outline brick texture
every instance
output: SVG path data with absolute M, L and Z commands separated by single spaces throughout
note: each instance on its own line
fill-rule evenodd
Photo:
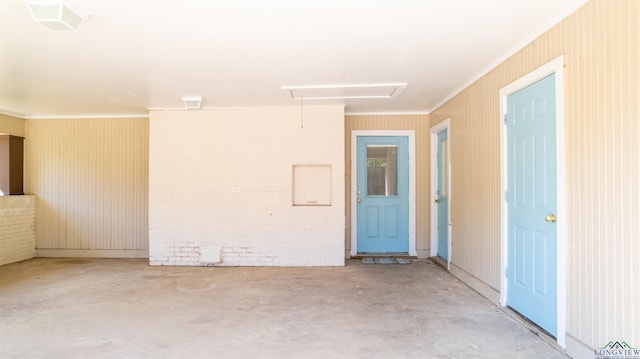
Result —
M 152 111 L 150 123 L 149 222 L 149 253 L 151 265 L 178 266 L 344 266 L 345 197 L 344 190 L 344 112 L 342 106 L 306 106 L 302 118 L 300 108 L 226 109 L 195 111 Z M 293 184 L 292 168 L 296 165 L 322 165 L 331 167 L 331 177 L 320 185 L 330 186 L 331 204 L 326 206 L 296 206 L 292 202 Z
M 0 265 L 2 265 L 33 258 L 35 254 L 36 231 L 35 228 L 35 196 L 0 196 Z

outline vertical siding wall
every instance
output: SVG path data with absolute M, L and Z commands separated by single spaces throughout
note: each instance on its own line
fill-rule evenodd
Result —
M 563 53 L 566 61 L 565 86 L 565 115 L 566 187 L 567 219 L 568 234 L 567 243 L 567 349 L 570 355 L 578 355 L 570 345 L 570 341 L 592 348 L 604 346 L 609 340 L 627 340 L 633 347 L 640 347 L 640 260 L 639 227 L 640 139 L 639 88 L 640 0 L 593 0 L 431 114 L 432 125 L 451 117 L 450 136 L 454 199 L 451 205 L 453 229 L 453 264 L 498 290 L 499 283 L 499 203 L 499 89 Z
M 16 136 L 24 137 L 25 133 L 25 120 L 20 118 L 15 117 L 2 114 L 0 114 L 0 133 L 4 133 Z
M 37 219 L 37 256 L 50 256 L 146 257 L 148 252 L 147 218 L 148 186 L 148 119 L 144 118 L 116 119 L 55 119 L 26 121 L 25 159 L 25 192 L 38 196 Z
M 416 137 L 416 237 L 417 254 L 421 257 L 428 257 L 429 251 L 430 192 L 429 181 L 430 159 L 430 137 L 429 133 L 430 124 L 428 115 L 350 115 L 345 117 L 345 152 L 346 168 L 345 177 L 346 195 L 345 199 L 346 203 L 346 251 L 350 251 L 351 239 L 351 177 L 351 130 L 414 130 Z

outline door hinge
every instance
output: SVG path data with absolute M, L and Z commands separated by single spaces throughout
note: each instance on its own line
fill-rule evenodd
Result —
M 510 191 L 508 190 L 506 191 L 505 192 L 505 199 L 508 203 L 510 200 Z
M 508 278 L 509 278 L 509 269 L 508 265 L 505 269 L 505 277 Z
M 507 116 L 505 113 L 504 118 L 504 123 L 506 126 L 507 122 Z

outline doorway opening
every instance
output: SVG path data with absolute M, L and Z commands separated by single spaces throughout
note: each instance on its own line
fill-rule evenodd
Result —
M 412 256 L 417 256 L 416 244 L 415 199 L 416 188 L 415 177 L 415 131 L 401 131 L 359 130 L 352 131 L 351 160 L 351 257 L 365 254 L 402 253 Z
M 500 305 L 511 307 L 554 335 L 559 345 L 565 348 L 566 322 L 566 247 L 564 147 L 564 58 L 561 56 L 510 84 L 500 90 L 500 159 L 501 227 L 500 244 L 501 248 Z M 548 300 L 545 305 L 533 303 L 534 299 L 544 301 L 546 295 Z M 532 131 L 538 131 L 540 135 L 533 135 Z M 541 119 L 535 118 L 542 113 Z
M 451 225 L 450 221 L 451 207 L 451 187 L 450 144 L 450 119 L 447 119 L 430 128 L 430 140 L 431 146 L 430 157 L 431 161 L 430 168 L 431 178 L 430 185 L 431 210 L 430 257 L 434 257 L 439 260 L 446 262 L 447 270 L 450 270 L 452 252 L 451 239 Z

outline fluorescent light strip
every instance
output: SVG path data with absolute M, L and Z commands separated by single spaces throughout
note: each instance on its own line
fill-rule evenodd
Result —
M 68 119 L 125 119 L 146 118 L 150 117 L 148 113 L 142 114 L 115 114 L 111 115 L 107 114 L 92 114 L 78 115 L 74 114 L 62 115 L 41 115 L 25 116 L 21 118 L 28 120 L 45 120 Z
M 330 89 L 353 88 L 365 88 L 388 87 L 406 87 L 408 83 L 391 83 L 357 84 L 349 84 L 327 85 L 316 85 L 294 86 L 282 86 L 282 90 L 293 90 L 316 89 Z
M 282 90 L 288 91 L 292 99 L 297 100 L 337 100 L 360 99 L 387 99 L 398 95 L 407 85 L 407 83 L 375 83 L 371 84 L 348 84 L 326 85 L 314 85 L 292 86 L 282 86 Z M 330 92 L 335 89 L 338 93 L 341 90 L 349 90 L 353 94 L 333 95 L 325 95 L 322 93 Z M 377 89 L 381 89 L 376 93 L 359 95 L 357 89 L 362 89 L 362 92 L 372 92 L 364 90 Z M 319 92 L 319 94 L 313 94 L 314 91 Z M 306 97 L 305 92 L 310 92 Z
M 390 95 L 377 95 L 365 96 L 367 95 L 359 96 L 334 96 L 300 97 L 295 97 L 291 92 L 291 96 L 293 100 L 330 100 L 353 99 L 387 99 L 393 97 Z

